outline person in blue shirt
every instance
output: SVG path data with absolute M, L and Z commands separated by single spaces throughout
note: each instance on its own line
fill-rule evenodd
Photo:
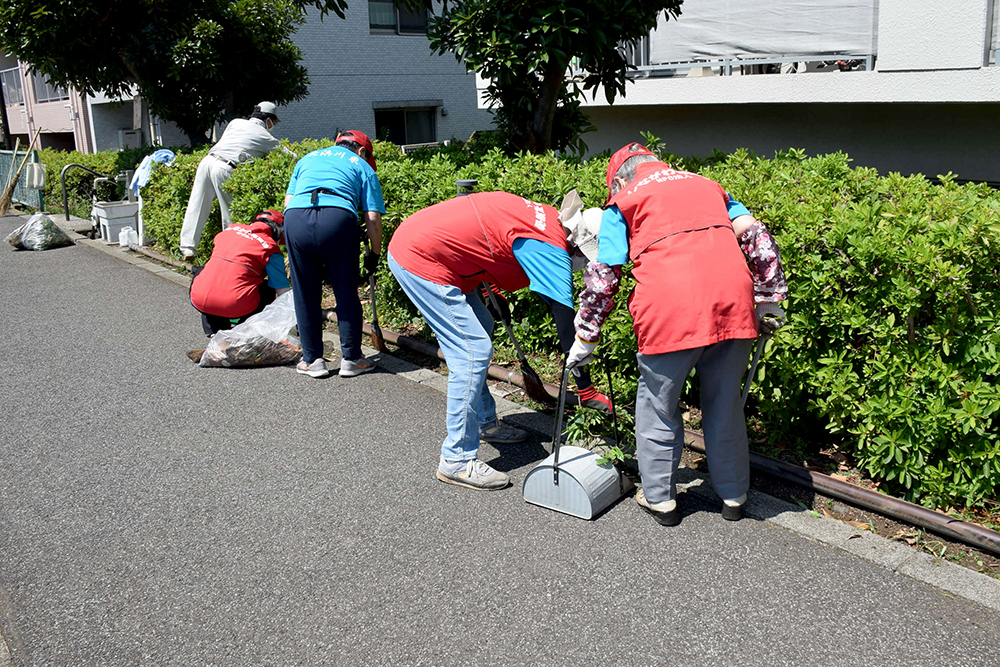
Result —
M 284 227 L 298 328 L 304 353 L 296 371 L 314 378 L 326 377 L 329 373 L 323 358 L 321 293 L 323 278 L 327 279 L 334 290 L 342 355 L 339 376 L 351 377 L 374 370 L 374 362 L 362 356 L 360 347 L 363 314 L 357 291 L 360 235 L 357 212 L 362 210 L 371 249 L 365 259 L 365 270 L 374 270 L 381 252 L 382 230 L 381 215 L 386 212 L 370 139 L 361 131 L 349 131 L 339 134 L 333 146 L 313 151 L 297 162 L 286 192 Z

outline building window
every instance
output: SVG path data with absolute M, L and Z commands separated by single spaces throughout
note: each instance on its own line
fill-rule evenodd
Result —
M 35 98 L 38 103 L 50 102 L 70 99 L 66 89 L 50 84 L 47 79 L 37 73 L 32 75 L 35 93 Z
M 436 108 L 407 108 L 405 109 L 378 109 L 374 110 L 377 137 L 388 140 L 399 145 L 436 142 L 436 128 L 435 124 Z
M 425 7 L 413 12 L 402 8 L 398 8 L 392 0 L 369 0 L 369 12 L 370 28 L 372 33 L 415 34 L 427 34 L 427 11 Z
M 18 66 L 13 68 L 0 71 L 0 84 L 2 84 L 3 95 L 6 105 L 10 106 L 15 105 L 20 105 L 24 103 L 22 82 Z

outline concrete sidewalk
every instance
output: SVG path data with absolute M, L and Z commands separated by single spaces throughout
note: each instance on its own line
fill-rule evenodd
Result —
M 87 241 L 76 247 L 38 253 L 0 252 L 6 299 L 4 333 L 12 348 L 2 382 L 7 400 L 0 455 L 0 626 L 14 665 L 251 664 L 596 664 L 765 665 L 1000 664 L 1000 582 L 825 519 L 760 494 L 752 495 L 748 521 L 723 523 L 704 478 L 687 471 L 683 523 L 674 529 L 660 528 L 628 498 L 591 523 L 522 503 L 519 491 L 524 476 L 545 454 L 549 419 L 501 400 L 502 410 L 540 434 L 524 446 L 482 450 L 482 457 L 513 476 L 513 489 L 483 494 L 441 484 L 433 478 L 444 422 L 443 377 L 385 356 L 381 372 L 352 379 L 308 380 L 287 367 L 250 370 L 198 369 L 183 354 L 205 341 L 180 277 L 115 247 Z M 21 221 L 0 218 L 4 236 Z

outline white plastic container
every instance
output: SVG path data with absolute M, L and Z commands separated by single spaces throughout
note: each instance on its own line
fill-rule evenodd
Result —
M 138 247 L 139 241 L 138 232 L 134 229 L 128 228 L 128 246 L 133 249 Z
M 122 228 L 128 226 L 135 228 L 137 224 L 137 217 L 138 203 L 123 201 L 116 202 L 96 202 L 92 210 L 92 216 L 97 220 L 102 239 L 109 243 L 113 243 L 118 240 L 118 236 Z
M 132 226 L 125 226 L 120 229 L 118 235 L 118 241 L 120 247 L 128 247 L 129 243 L 129 238 L 130 234 L 133 230 Z

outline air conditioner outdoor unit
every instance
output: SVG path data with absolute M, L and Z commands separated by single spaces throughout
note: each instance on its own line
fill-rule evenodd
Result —
M 119 129 L 118 134 L 119 150 L 141 147 L 142 141 L 142 135 L 141 130 L 133 130 Z

